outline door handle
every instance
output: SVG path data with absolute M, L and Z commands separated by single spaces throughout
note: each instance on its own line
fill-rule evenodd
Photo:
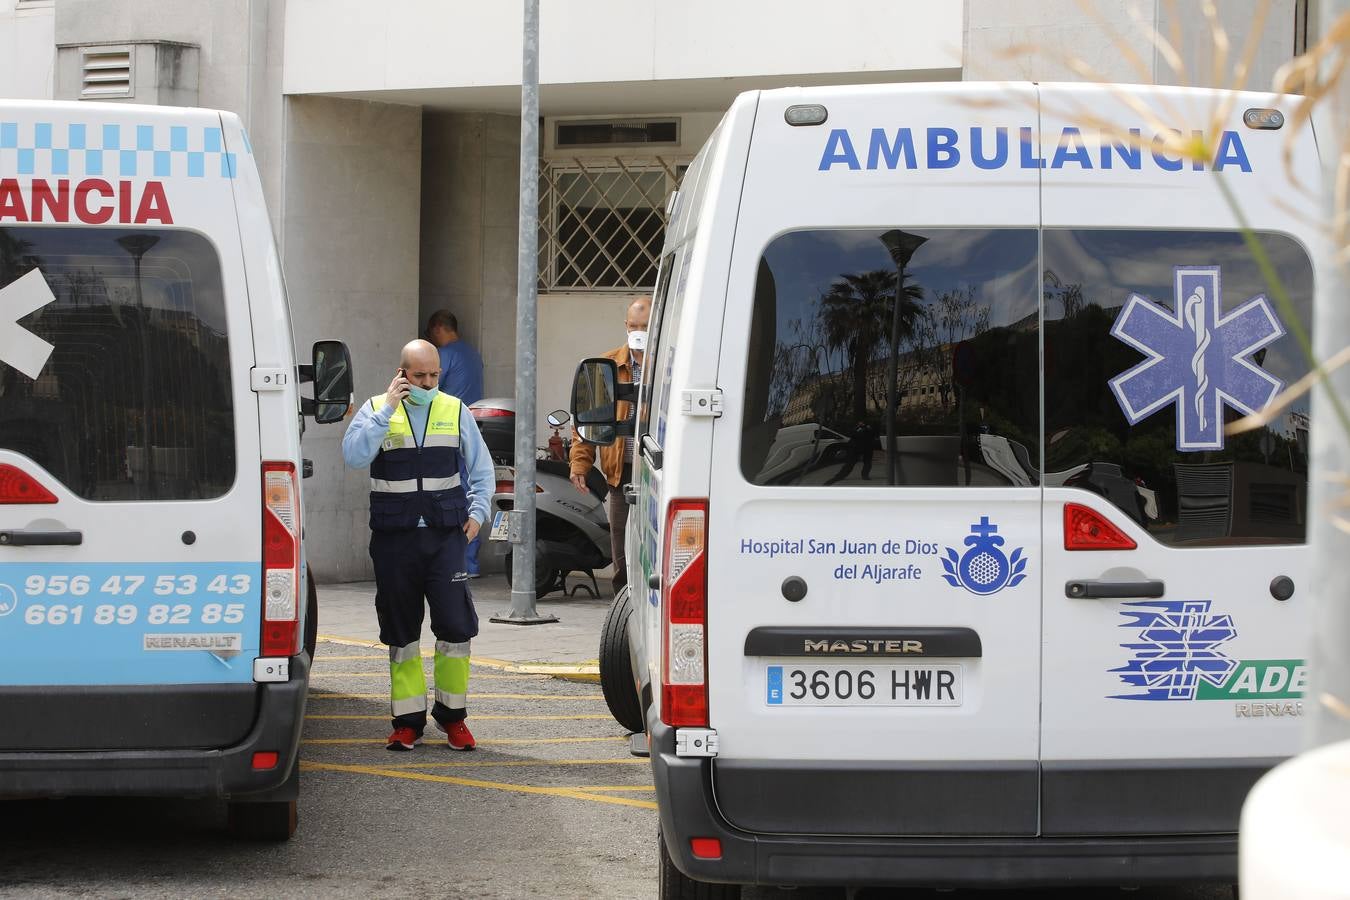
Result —
M 30 530 L 14 530 L 0 531 L 0 546 L 42 546 L 46 545 L 75 546 L 81 545 L 83 536 L 81 531 L 31 531 Z
M 1147 580 L 1135 582 L 1117 582 L 1090 580 L 1065 582 L 1065 596 L 1072 599 L 1116 599 L 1139 598 L 1160 598 L 1164 596 L 1165 590 L 1164 582 L 1160 580 Z

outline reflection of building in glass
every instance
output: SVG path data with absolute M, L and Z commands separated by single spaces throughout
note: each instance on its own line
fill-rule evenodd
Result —
M 945 344 L 933 350 L 913 350 L 901 354 L 899 358 L 897 380 L 898 409 L 903 412 L 924 409 L 938 410 L 953 402 L 950 376 L 953 345 Z M 844 371 L 804 379 L 788 399 L 782 414 L 783 425 L 794 425 L 814 421 L 836 411 L 818 409 L 817 404 L 834 390 L 844 393 L 852 384 L 852 372 Z M 867 374 L 867 408 L 870 413 L 882 413 L 885 407 L 888 359 L 884 357 L 869 363 Z
M 1296 445 L 1304 460 L 1306 460 L 1309 452 L 1309 417 L 1306 413 L 1290 412 L 1288 415 L 1289 427 Z

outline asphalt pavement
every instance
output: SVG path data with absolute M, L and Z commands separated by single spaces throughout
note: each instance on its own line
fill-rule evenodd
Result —
M 599 635 L 613 595 L 608 577 L 598 577 L 592 590 L 598 589 L 599 597 L 592 597 L 583 589 L 592 582 L 574 576 L 568 580 L 568 589 L 577 593 L 566 597 L 557 592 L 536 602 L 539 614 L 558 618 L 557 622 L 545 625 L 502 624 L 490 621 L 495 617 L 509 617 L 511 606 L 510 589 L 502 575 L 488 575 L 470 582 L 480 621 L 480 634 L 472 640 L 471 655 L 483 663 L 526 673 L 556 671 L 560 674 L 596 674 Z M 374 608 L 375 585 L 372 581 L 337 585 L 324 585 L 319 588 L 319 633 L 326 639 L 353 645 L 379 646 L 379 630 Z M 423 649 L 431 648 L 433 641 L 428 620 L 424 622 Z
M 557 626 L 490 625 L 486 620 L 507 598 L 504 582 L 491 576 L 474 583 L 485 630 L 474 642 L 469 721 L 480 746 L 469 754 L 451 751 L 434 729 L 412 753 L 388 752 L 387 655 L 374 641 L 371 585 L 326 587 L 321 594 L 321 641 L 316 657 L 302 745 L 302 792 L 298 833 L 290 842 L 276 845 L 241 843 L 227 836 L 223 803 L 203 801 L 95 800 L 19 801 L 0 804 L 0 897 L 400 897 L 421 894 L 458 898 L 577 898 L 581 900 L 649 900 L 656 896 L 657 818 L 648 762 L 629 755 L 625 733 L 609 718 L 597 684 L 586 680 L 608 600 L 546 600 L 539 607 L 563 619 Z M 1216 900 L 1229 897 L 1226 888 L 1131 892 L 1139 900 Z M 842 891 L 746 890 L 745 900 L 841 900 Z M 1008 898 L 1119 898 L 1113 889 L 1000 893 Z M 986 897 L 976 892 L 873 891 L 866 898 Z

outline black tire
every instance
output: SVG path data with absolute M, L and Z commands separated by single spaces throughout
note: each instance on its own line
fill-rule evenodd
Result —
M 739 900 L 742 891 L 739 885 L 700 882 L 688 877 L 675 866 L 669 855 L 664 837 L 658 831 L 659 856 L 659 900 Z
M 612 716 L 619 725 L 631 733 L 644 732 L 645 728 L 640 700 L 636 689 L 632 670 L 627 627 L 632 611 L 630 590 L 625 586 L 612 601 L 601 634 L 599 649 L 599 665 L 602 693 Z
M 312 572 L 306 564 L 306 572 L 308 591 L 304 638 L 304 648 L 312 662 L 314 658 L 317 646 L 318 626 L 318 608 L 317 589 Z
M 547 567 L 543 561 L 543 556 L 536 547 L 535 576 L 535 591 L 536 599 L 542 598 L 557 589 L 563 575 L 559 570 Z M 504 557 L 506 578 L 508 587 L 512 586 L 513 570 L 513 553 L 509 550 Z
M 296 830 L 297 820 L 297 801 L 233 802 L 228 805 L 228 826 L 231 833 L 238 839 L 263 842 L 282 842 L 290 839 Z

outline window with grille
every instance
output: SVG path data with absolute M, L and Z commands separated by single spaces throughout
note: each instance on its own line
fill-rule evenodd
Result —
M 669 193 L 677 188 L 687 166 L 668 158 L 633 159 L 588 157 L 546 161 L 541 166 L 540 290 L 644 290 L 654 286 L 667 219 L 665 207 Z

